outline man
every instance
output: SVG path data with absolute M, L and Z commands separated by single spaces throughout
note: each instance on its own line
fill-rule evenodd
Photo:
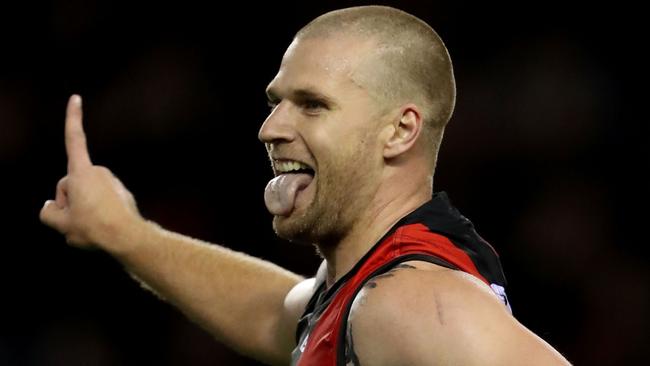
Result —
M 299 32 L 285 53 L 279 72 L 266 89 L 272 111 L 260 129 L 259 138 L 266 144 L 276 177 L 267 186 L 264 197 L 278 235 L 291 241 L 315 244 L 325 260 L 314 278 L 304 279 L 270 263 L 164 230 L 140 216 L 132 195 L 108 169 L 91 164 L 81 120 L 81 97 L 73 96 L 68 103 L 65 132 L 69 174 L 58 183 L 55 201 L 47 201 L 41 212 L 41 221 L 63 233 L 72 246 L 101 248 L 115 257 L 137 278 L 229 346 L 242 353 L 270 364 L 319 365 L 453 365 L 568 364 L 561 355 L 511 317 L 504 290 L 505 281 L 496 252 L 475 233 L 471 223 L 450 205 L 444 193 L 432 194 L 433 173 L 443 132 L 454 108 L 455 86 L 451 63 L 444 44 L 427 24 L 408 14 L 389 7 L 370 6 L 340 10 L 318 17 Z

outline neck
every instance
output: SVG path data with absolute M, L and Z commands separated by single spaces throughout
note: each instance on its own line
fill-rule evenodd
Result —
M 319 246 L 319 250 L 327 262 L 327 286 L 331 285 L 352 269 L 357 262 L 371 249 L 373 245 L 393 227 L 400 219 L 416 209 L 426 202 L 431 199 L 432 193 L 431 185 L 429 180 L 428 184 L 416 185 L 411 190 L 405 189 L 404 184 L 387 184 L 379 187 L 376 197 L 360 217 L 356 221 L 349 232 L 335 245 Z M 430 188 L 422 190 L 422 186 Z

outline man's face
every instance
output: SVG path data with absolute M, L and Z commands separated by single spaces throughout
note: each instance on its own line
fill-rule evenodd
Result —
M 279 71 L 266 90 L 273 109 L 260 129 L 259 137 L 266 145 L 277 178 L 269 183 L 265 196 L 267 206 L 274 215 L 274 229 L 279 236 L 294 241 L 332 245 L 339 241 L 353 226 L 372 200 L 379 184 L 382 164 L 382 147 L 378 140 L 379 116 L 377 105 L 365 88 L 354 80 L 360 62 L 372 50 L 372 43 L 354 38 L 331 36 L 327 38 L 313 38 L 294 41 L 285 54 Z M 286 171 L 298 168 L 298 173 Z M 305 165 L 296 165 L 291 162 L 298 162 Z

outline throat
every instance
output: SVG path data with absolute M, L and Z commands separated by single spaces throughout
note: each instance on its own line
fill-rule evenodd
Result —
M 375 206 L 375 210 L 368 210 L 369 215 L 361 216 L 337 241 L 327 241 L 317 244 L 318 250 L 327 262 L 327 285 L 330 286 L 348 273 L 398 222 L 401 218 L 409 214 L 431 198 L 423 194 L 421 197 L 414 197 L 410 200 L 385 202 L 385 204 Z
M 318 253 L 326 260 L 327 266 L 327 287 L 331 286 L 337 281 L 348 273 L 374 245 L 381 236 L 375 238 L 369 236 L 370 232 L 366 231 L 361 233 L 357 233 L 351 232 L 347 235 L 335 241 L 322 241 L 316 245 Z

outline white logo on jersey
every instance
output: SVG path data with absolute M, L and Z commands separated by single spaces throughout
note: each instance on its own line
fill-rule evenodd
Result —
M 303 353 L 306 347 L 307 342 L 309 337 L 309 333 L 304 339 L 300 346 L 300 348 L 299 348 L 301 353 Z
M 507 307 L 510 312 L 512 314 L 512 310 L 506 294 L 505 289 L 504 287 L 497 284 L 491 284 L 490 286 L 494 292 L 502 301 Z

